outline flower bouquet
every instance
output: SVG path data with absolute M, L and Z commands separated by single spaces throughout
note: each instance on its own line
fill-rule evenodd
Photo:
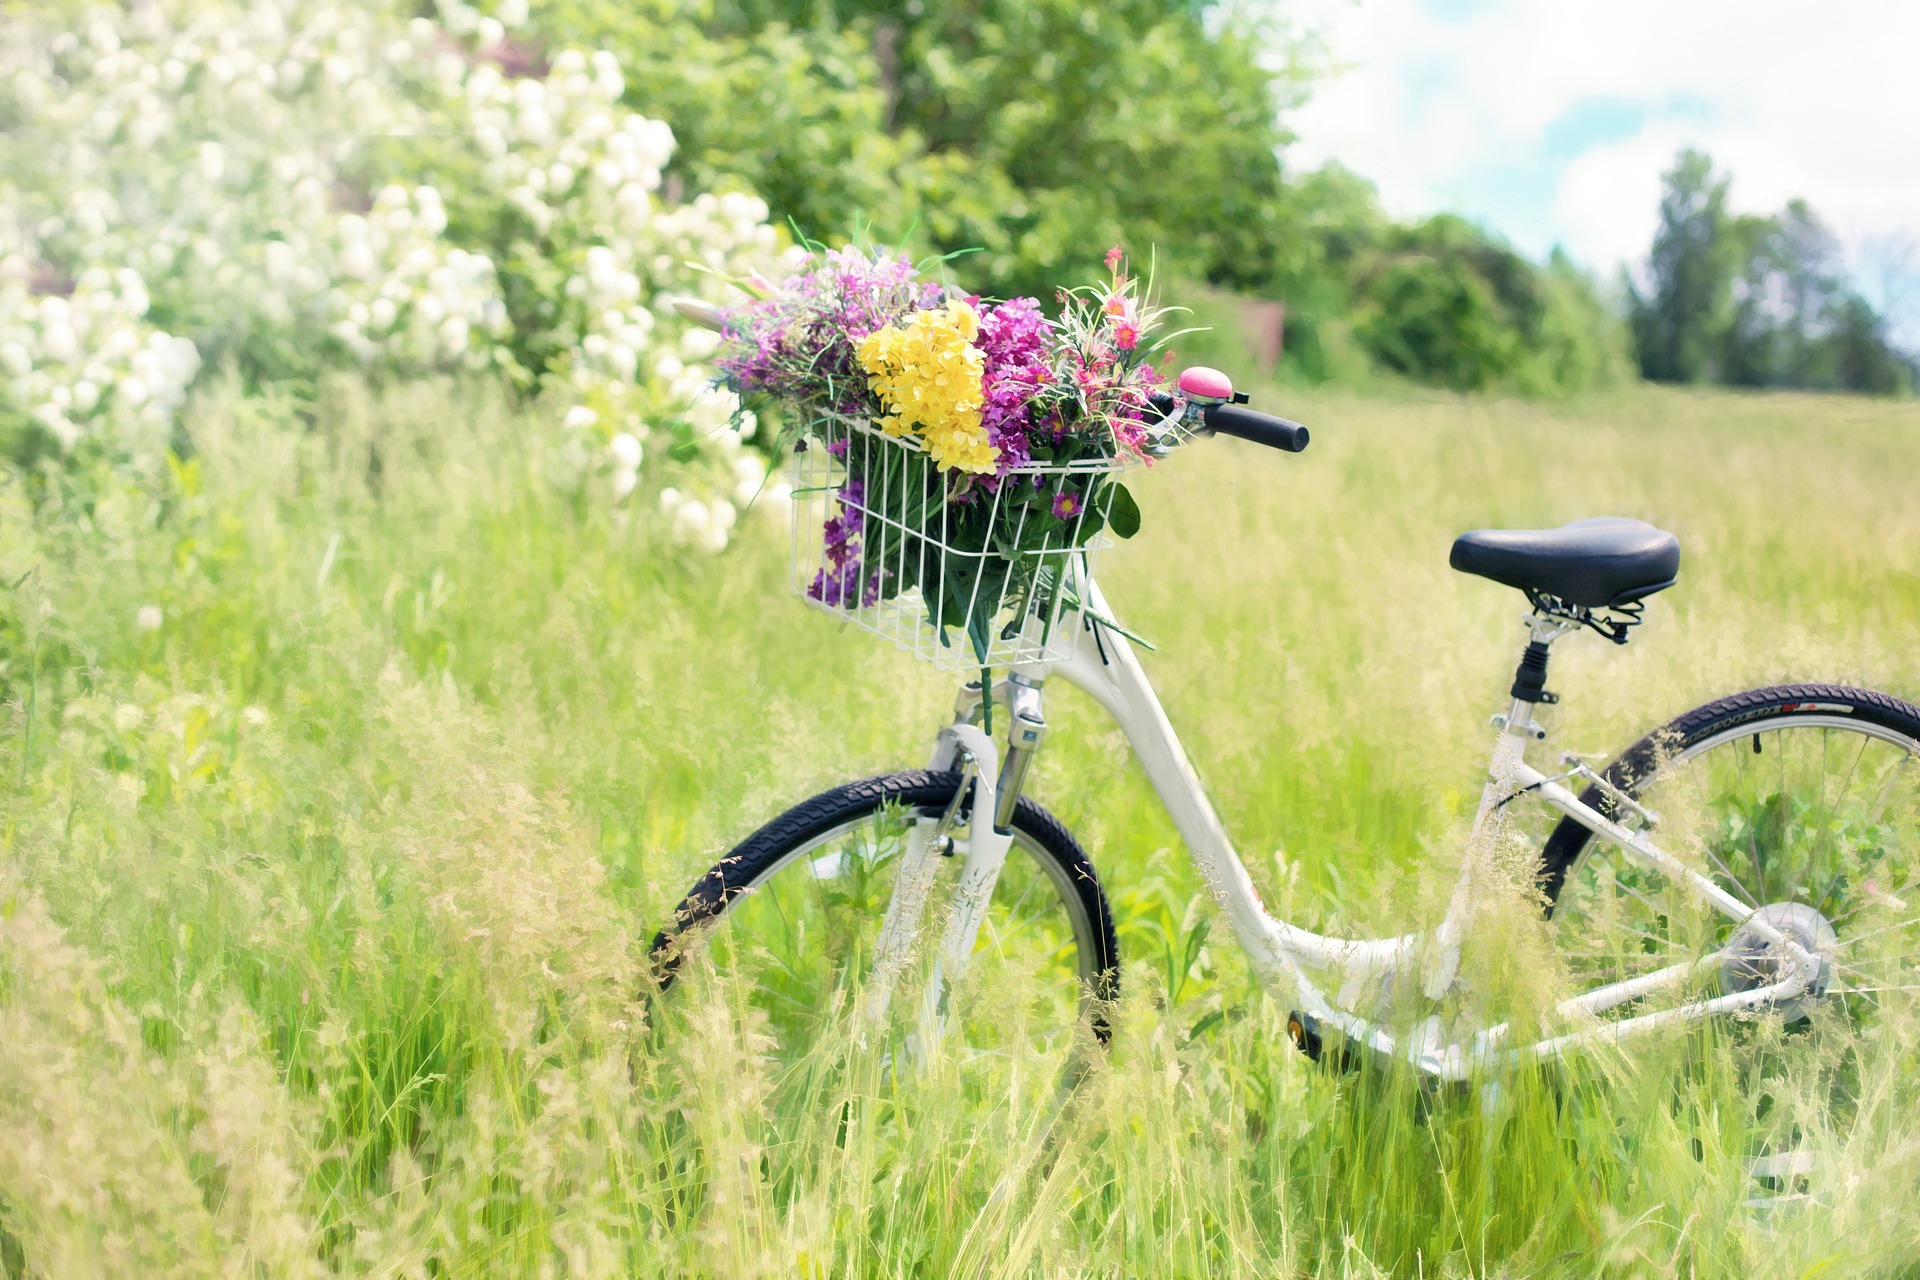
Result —
M 787 405 L 794 456 L 796 586 L 807 599 L 942 665 L 998 665 L 1055 660 L 1068 651 L 1061 614 L 1080 607 L 1089 558 L 1106 531 L 1127 538 L 1139 528 L 1139 509 L 1115 475 L 1164 451 L 1181 436 L 1149 403 L 1164 381 L 1150 360 L 1160 317 L 1114 249 L 1101 285 L 1060 293 L 1061 318 L 1049 319 L 1031 297 L 991 304 L 921 276 L 904 256 L 848 247 L 810 255 L 795 276 L 722 313 L 723 344 L 716 363 L 735 392 L 768 396 Z

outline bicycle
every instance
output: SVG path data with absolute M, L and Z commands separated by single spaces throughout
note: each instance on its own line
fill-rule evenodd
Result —
M 1641 739 L 1600 770 L 1568 751 L 1550 774 L 1527 759 L 1548 732 L 1538 724 L 1553 644 L 1582 630 L 1624 645 L 1652 597 L 1678 581 L 1679 540 L 1642 521 L 1602 517 L 1548 530 L 1474 531 L 1454 542 L 1451 566 L 1525 593 L 1528 634 L 1498 730 L 1465 859 L 1444 915 L 1435 929 L 1367 940 L 1324 936 L 1268 914 L 1130 643 L 1091 576 L 1091 552 L 1076 552 L 1085 580 L 1035 648 L 996 682 L 965 684 L 924 769 L 861 779 L 810 798 L 763 826 L 697 881 L 653 946 L 664 986 L 696 943 L 747 983 L 780 1052 L 797 1056 L 857 998 L 864 1021 L 911 1055 L 939 1040 L 978 1054 L 1106 1040 L 1120 971 L 1113 917 L 1099 874 L 1068 829 L 1024 793 L 1029 770 L 1048 733 L 1043 692 L 1054 676 L 1085 692 L 1118 723 L 1256 975 L 1296 1007 L 1287 1028 L 1299 1048 L 1319 1057 L 1333 1037 L 1443 1083 L 1711 1018 L 1773 1014 L 1788 1022 L 1862 1025 L 1920 982 L 1920 913 L 1906 899 L 1920 881 L 1920 708 L 1883 693 L 1818 683 L 1747 690 L 1695 708 Z M 1490 830 L 1516 802 L 1538 804 L 1559 820 L 1539 851 L 1536 884 L 1566 977 L 1578 987 L 1531 1037 L 1503 1023 L 1451 1033 L 1437 1015 L 1400 1027 L 1357 1005 L 1356 993 L 1393 988 L 1435 1008 L 1455 987 L 1481 895 L 1493 878 Z M 1305 427 L 1248 409 L 1222 374 L 1190 368 L 1158 409 L 1198 434 L 1229 434 L 1294 453 L 1308 446 Z M 1789 1153 L 1774 1175 L 1804 1171 Z M 987 730 L 1002 718 L 1004 746 Z

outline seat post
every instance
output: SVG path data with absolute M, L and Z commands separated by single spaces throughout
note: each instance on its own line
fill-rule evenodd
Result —
M 1559 698 L 1545 688 L 1551 644 L 1558 638 L 1577 627 L 1578 623 L 1565 617 L 1536 611 L 1529 616 L 1529 640 L 1518 665 L 1510 692 L 1512 701 L 1504 731 L 1519 736 L 1537 736 L 1533 720 L 1533 708 L 1540 703 L 1554 704 Z

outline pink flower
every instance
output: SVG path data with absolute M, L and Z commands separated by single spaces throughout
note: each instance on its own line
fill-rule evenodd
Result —
M 1140 335 L 1137 327 L 1125 321 L 1121 321 L 1115 328 L 1115 343 L 1121 351 L 1132 351 L 1137 347 Z
M 1063 491 L 1053 498 L 1051 509 L 1054 516 L 1061 519 L 1069 519 L 1079 514 L 1084 507 L 1078 494 Z
M 1122 250 L 1117 244 L 1110 248 L 1105 257 L 1105 264 L 1110 272 L 1117 270 L 1122 258 Z

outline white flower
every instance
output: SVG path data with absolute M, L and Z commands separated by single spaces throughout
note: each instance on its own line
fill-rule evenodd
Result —
M 466 319 L 457 315 L 448 317 L 438 331 L 440 346 L 448 355 L 458 355 L 466 350 L 470 334 L 470 327 Z
M 723 499 L 714 499 L 709 508 L 709 522 L 704 535 L 697 544 L 710 554 L 717 554 L 725 549 L 729 542 L 730 532 L 736 521 L 735 509 Z
M 736 502 L 743 507 L 752 505 L 760 493 L 766 478 L 766 464 L 759 454 L 747 452 L 736 456 L 733 463 L 734 486 L 733 493 Z
M 597 424 L 598 414 L 592 409 L 583 405 L 575 405 L 568 410 L 563 419 L 563 426 L 570 431 L 584 430 Z
M 673 511 L 673 535 L 676 541 L 683 543 L 692 543 L 704 540 L 712 520 L 707 505 L 697 499 L 688 498 L 678 502 Z
M 639 467 L 643 454 L 643 449 L 638 437 L 626 432 L 621 432 L 612 437 L 608 447 L 617 468 L 631 471 Z
M 687 411 L 687 421 L 699 436 L 713 438 L 723 434 L 732 438 L 732 442 L 737 442 L 739 436 L 729 429 L 741 406 L 738 397 L 731 391 L 717 387 L 707 387 L 694 398 Z
M 246 6 L 237 0 L 200 0 L 195 4 L 90 9 L 72 33 L 30 16 L 0 27 L 0 68 L 29 136 L 45 140 L 47 162 L 6 181 L 33 189 L 0 195 L 0 207 L 60 209 L 59 215 L 18 223 L 0 216 L 0 394 L 69 447 L 89 438 L 133 450 L 159 449 L 201 363 L 191 342 L 153 327 L 147 313 L 226 316 L 286 351 L 322 351 L 402 375 L 445 367 L 502 368 L 500 344 L 529 338 L 573 356 L 565 377 L 643 441 L 642 415 L 697 421 L 699 455 L 683 462 L 709 521 L 701 546 L 722 545 L 732 514 L 706 493 L 735 494 L 738 433 L 723 428 L 737 406 L 703 394 L 717 337 L 668 316 L 660 328 L 645 299 L 701 288 L 690 262 L 736 276 L 773 268 L 764 203 L 741 193 L 664 205 L 654 195 L 675 146 L 671 128 L 618 106 L 628 78 L 613 53 L 558 49 L 547 77 L 511 77 L 470 55 L 528 20 L 528 0 L 441 0 L 413 19 L 383 7 Z M 359 140 L 449 128 L 465 133 L 483 182 L 471 195 L 526 223 L 539 251 L 582 245 L 579 276 L 537 285 L 556 318 L 550 331 L 515 335 L 492 262 L 448 241 L 446 200 L 416 172 L 371 155 Z M 71 298 L 27 292 L 25 263 L 49 262 L 75 278 Z M 341 212 L 333 195 L 365 173 L 377 179 L 369 211 Z M 566 428 L 576 434 L 596 424 L 569 410 Z
M 135 622 L 137 630 L 144 632 L 151 632 L 156 631 L 163 625 L 163 617 L 162 610 L 156 605 L 149 604 L 140 607 L 137 612 Z

